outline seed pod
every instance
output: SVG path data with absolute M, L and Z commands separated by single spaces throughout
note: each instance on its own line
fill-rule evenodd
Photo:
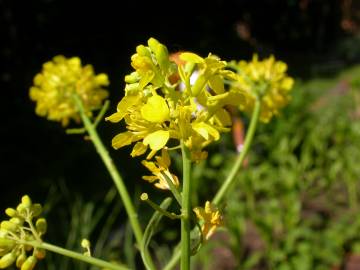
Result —
M 17 216 L 17 211 L 15 209 L 11 208 L 7 208 L 5 211 L 6 215 L 10 216 L 8 217 L 13 217 Z
M 18 225 L 9 221 L 2 221 L 0 225 L 0 227 L 1 229 L 13 232 L 16 232 L 18 229 Z
M 39 216 L 42 212 L 42 208 L 41 204 L 35 203 L 37 204 L 33 204 L 31 207 L 32 216 L 35 217 Z
M 16 267 L 20 268 L 26 260 L 27 258 L 26 254 L 24 251 L 22 254 L 17 257 L 16 263 Z
M 34 269 L 35 265 L 36 265 L 37 261 L 36 257 L 33 256 L 29 256 L 22 265 L 21 268 L 21 270 L 30 270 Z
M 45 219 L 43 218 L 39 218 L 36 222 L 36 230 L 37 230 L 39 234 L 45 234 L 47 229 L 47 223 Z
M 8 267 L 14 263 L 16 258 L 16 256 L 14 252 L 10 252 L 12 253 L 9 253 L 3 256 L 0 260 L 0 269 L 4 269 Z
M 24 195 L 21 200 L 21 203 L 25 205 L 25 207 L 30 208 L 32 204 L 32 202 L 29 196 L 28 195 Z

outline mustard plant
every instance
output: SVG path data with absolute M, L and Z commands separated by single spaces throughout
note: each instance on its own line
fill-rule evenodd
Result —
M 34 79 L 34 85 L 30 90 L 30 98 L 36 102 L 36 113 L 51 120 L 58 121 L 66 128 L 72 120 L 81 126 L 65 130 L 69 134 L 84 134 L 90 139 L 112 178 L 127 212 L 142 260 L 146 269 L 158 269 L 149 249 L 149 244 L 157 226 L 163 216 L 179 221 L 181 225 L 181 240 L 178 248 L 174 248 L 174 254 L 163 269 L 172 269 L 180 259 L 181 270 L 190 270 L 190 259 L 211 237 L 218 227 L 223 226 L 225 218 L 220 206 L 234 181 L 244 159 L 249 150 L 258 121 L 269 122 L 272 117 L 278 115 L 289 100 L 289 92 L 292 87 L 293 79 L 286 75 L 287 66 L 273 57 L 260 61 L 255 55 L 251 62 L 241 61 L 228 62 L 211 53 L 204 57 L 185 51 L 170 55 L 166 46 L 151 37 L 145 45 L 136 46 L 136 52 L 131 57 L 132 72 L 125 76 L 125 95 L 118 103 L 116 111 L 104 119 L 115 125 L 125 122 L 125 130 L 114 136 L 111 145 L 116 150 L 131 145 L 130 157 L 142 157 L 142 163 L 152 175 L 144 175 L 143 179 L 157 188 L 165 191 L 166 197 L 160 205 L 152 201 L 149 194 L 143 193 L 140 199 L 154 209 L 155 213 L 143 230 L 133 203 L 122 178 L 105 146 L 97 132 L 97 126 L 106 113 L 109 103 L 106 99 L 109 93 L 103 88 L 109 85 L 107 74 L 96 75 L 91 65 L 82 66 L 80 59 L 76 57 L 70 58 L 59 56 L 44 64 L 42 71 Z M 191 168 L 208 157 L 207 146 L 220 140 L 223 133 L 231 131 L 232 125 L 232 118 L 229 107 L 245 111 L 252 116 L 243 147 L 231 170 L 216 194 L 201 205 L 192 205 L 191 199 L 192 191 Z M 7 210 L 17 221 L 7 221 L 4 226 L 9 229 L 1 234 L 3 241 L 0 265 L 6 267 L 22 255 L 27 270 L 34 266 L 39 256 L 39 250 L 48 250 L 107 269 L 129 269 L 125 266 L 92 257 L 90 241 L 84 239 L 80 244 L 85 250 L 84 254 L 71 251 L 44 242 L 41 238 L 45 220 L 38 219 L 34 230 L 31 219 L 31 211 L 27 210 L 27 216 L 19 216 L 18 210 Z M 182 173 L 178 177 L 171 169 L 171 152 L 178 152 L 182 157 Z M 174 198 L 176 212 L 167 211 Z M 30 249 L 34 250 L 33 255 L 24 260 L 25 253 Z M 25 220 L 29 225 L 28 229 L 21 226 Z M 30 258 L 34 258 L 31 263 L 26 263 Z M 197 235 L 193 240 L 190 235 Z M 12 232 L 12 225 L 16 230 Z

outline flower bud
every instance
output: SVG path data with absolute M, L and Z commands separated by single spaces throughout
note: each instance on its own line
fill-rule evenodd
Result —
M 43 218 L 39 218 L 36 222 L 36 230 L 37 230 L 39 234 L 45 234 L 47 229 L 47 223 L 45 219 Z
M 10 252 L 12 253 L 9 253 L 3 256 L 2 257 L 0 260 L 0 269 L 3 269 L 8 267 L 14 263 L 16 258 L 16 256 L 14 252 Z
M 125 76 L 125 82 L 130 84 L 138 82 L 140 79 L 141 78 L 137 72 L 133 72 L 130 74 Z
M 20 268 L 23 264 L 27 258 L 27 257 L 25 252 L 23 253 L 17 257 L 16 263 L 16 267 Z
M 41 204 L 35 203 L 37 204 L 33 204 L 31 207 L 32 216 L 35 217 L 39 216 L 42 212 L 42 208 Z
M 10 239 L 4 238 L 0 238 L 0 249 L 12 249 L 10 248 L 14 247 L 15 243 L 15 241 Z
M 28 209 L 25 204 L 21 203 L 17 206 L 17 207 L 16 209 L 19 214 L 23 216 L 25 216 L 27 213 L 27 209 Z
M 151 57 L 151 55 L 148 49 L 143 45 L 139 45 L 136 47 L 136 51 L 139 56 L 142 56 Z
M 46 251 L 43 249 L 36 248 L 34 251 L 34 256 L 39 260 L 40 260 L 44 259 L 46 255 Z
M 35 265 L 36 265 L 37 261 L 36 257 L 33 256 L 29 256 L 22 265 L 21 268 L 21 270 L 30 270 L 34 269 Z
M 1 221 L 0 227 L 1 229 L 13 232 L 16 232 L 18 229 L 18 225 L 9 221 L 3 221 L 2 223 Z
M 24 195 L 21 200 L 22 204 L 24 204 L 25 207 L 30 208 L 32 204 L 32 202 L 29 196 L 28 195 Z
M 17 211 L 15 209 L 11 208 L 7 208 L 5 211 L 6 215 L 8 215 L 10 217 L 15 217 L 17 215 Z
M 23 225 L 24 219 L 16 217 L 14 217 L 9 220 L 10 222 L 15 224 L 21 226 Z

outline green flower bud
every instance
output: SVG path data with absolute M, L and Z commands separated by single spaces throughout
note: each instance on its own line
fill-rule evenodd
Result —
M 39 218 L 36 222 L 36 230 L 37 230 L 39 234 L 45 234 L 47 229 L 47 223 L 45 219 L 43 218 Z
M 24 195 L 21 200 L 22 204 L 26 205 L 25 206 L 25 207 L 30 208 L 32 204 L 32 202 L 29 196 L 28 195 Z
M 90 248 L 90 241 L 89 240 L 84 238 L 83 240 L 82 238 L 81 245 L 84 249 L 85 248 Z
M 17 257 L 16 263 L 16 267 L 21 268 L 21 267 L 25 261 L 26 261 L 27 257 L 25 252 L 22 253 L 22 254 Z
M 130 74 L 125 76 L 125 82 L 130 84 L 138 82 L 141 78 L 137 72 L 133 72 Z
M 9 220 L 10 222 L 20 226 L 22 226 L 24 222 L 24 219 L 16 217 L 14 217 Z
M 35 203 L 37 204 L 33 204 L 31 207 L 32 216 L 35 217 L 39 216 L 42 212 L 42 208 L 41 204 Z
M 0 238 L 0 249 L 10 249 L 15 246 L 15 241 L 10 239 L 2 238 Z
M 136 47 L 136 51 L 139 56 L 145 56 L 151 58 L 151 54 L 147 48 L 143 45 L 139 45 Z
M 7 208 L 5 211 L 6 215 L 10 216 L 8 217 L 13 217 L 17 216 L 17 211 L 15 209 L 11 208 Z
M 154 38 L 150 38 L 148 41 L 148 45 L 152 52 L 155 52 L 156 51 L 158 46 L 160 45 L 159 41 Z
M 10 252 L 12 253 L 9 253 L 3 256 L 0 260 L 0 269 L 4 269 L 8 267 L 14 263 L 16 259 L 16 256 L 14 252 Z
M 35 265 L 36 265 L 37 261 L 36 257 L 33 256 L 29 256 L 22 265 L 21 268 L 21 270 L 30 270 L 34 269 Z
M 16 232 L 18 229 L 19 228 L 18 225 L 9 221 L 2 221 L 0 225 L 0 227 L 1 229 L 13 232 Z
M 46 251 L 43 249 L 36 248 L 34 251 L 34 256 L 39 260 L 40 260 L 44 259 L 46 255 Z
M 164 45 L 160 44 L 155 52 L 156 58 L 162 70 L 167 71 L 169 67 L 169 63 L 170 64 L 168 51 L 166 47 Z
M 199 95 L 202 90 L 205 86 L 207 82 L 207 78 L 202 73 L 197 79 L 195 83 L 192 87 L 192 95 L 195 97 Z
M 19 215 L 20 214 L 21 216 L 25 216 L 27 215 L 27 211 L 28 207 L 26 207 L 26 205 L 22 203 L 20 203 L 17 207 L 16 209 Z

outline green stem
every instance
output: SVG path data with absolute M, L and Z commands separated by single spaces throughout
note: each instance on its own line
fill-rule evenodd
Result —
M 179 205 L 181 206 L 182 202 L 181 195 L 177 188 L 169 177 L 166 173 L 161 173 L 164 177 L 170 189 L 170 190 L 174 196 Z
M 98 134 L 94 125 L 90 120 L 86 114 L 81 99 L 76 95 L 74 95 L 74 99 L 79 110 L 80 115 L 84 125 L 97 151 L 109 172 L 117 188 L 123 202 L 126 210 L 137 242 L 139 246 L 141 245 L 143 234 L 139 223 L 138 218 L 123 180 L 113 162 L 108 152 L 102 142 Z
M 261 106 L 260 100 L 256 100 L 255 107 L 252 116 L 249 129 L 246 135 L 244 146 L 234 165 L 224 183 L 214 198 L 213 201 L 214 204 L 218 204 L 221 200 L 231 185 L 248 151 L 252 141 L 256 128 L 258 120 L 260 113 L 260 104 Z M 174 253 L 163 270 L 170 270 L 174 268 L 182 255 L 182 251 L 181 253 L 180 250 L 175 250 Z
M 249 128 L 246 134 L 244 145 L 231 170 L 228 176 L 218 192 L 216 194 L 212 202 L 215 204 L 218 204 L 224 196 L 234 182 L 235 178 L 250 148 L 251 143 L 255 132 L 259 117 L 260 114 L 261 102 L 258 98 L 255 103 L 255 107 L 253 111 Z
M 125 266 L 113 264 L 103 260 L 84 255 L 80 253 L 68 250 L 61 247 L 44 242 L 32 241 L 19 241 L 19 243 L 33 246 L 34 247 L 43 249 L 69 257 L 78 260 L 103 268 L 114 270 L 129 270 L 129 268 L 125 267 Z
M 191 205 L 190 201 L 191 195 L 191 182 L 190 178 L 191 174 L 191 165 L 190 152 L 182 141 L 181 146 L 182 151 L 183 171 L 183 178 L 182 201 L 182 208 L 181 231 L 181 270 L 189 270 L 190 268 L 190 227 Z

